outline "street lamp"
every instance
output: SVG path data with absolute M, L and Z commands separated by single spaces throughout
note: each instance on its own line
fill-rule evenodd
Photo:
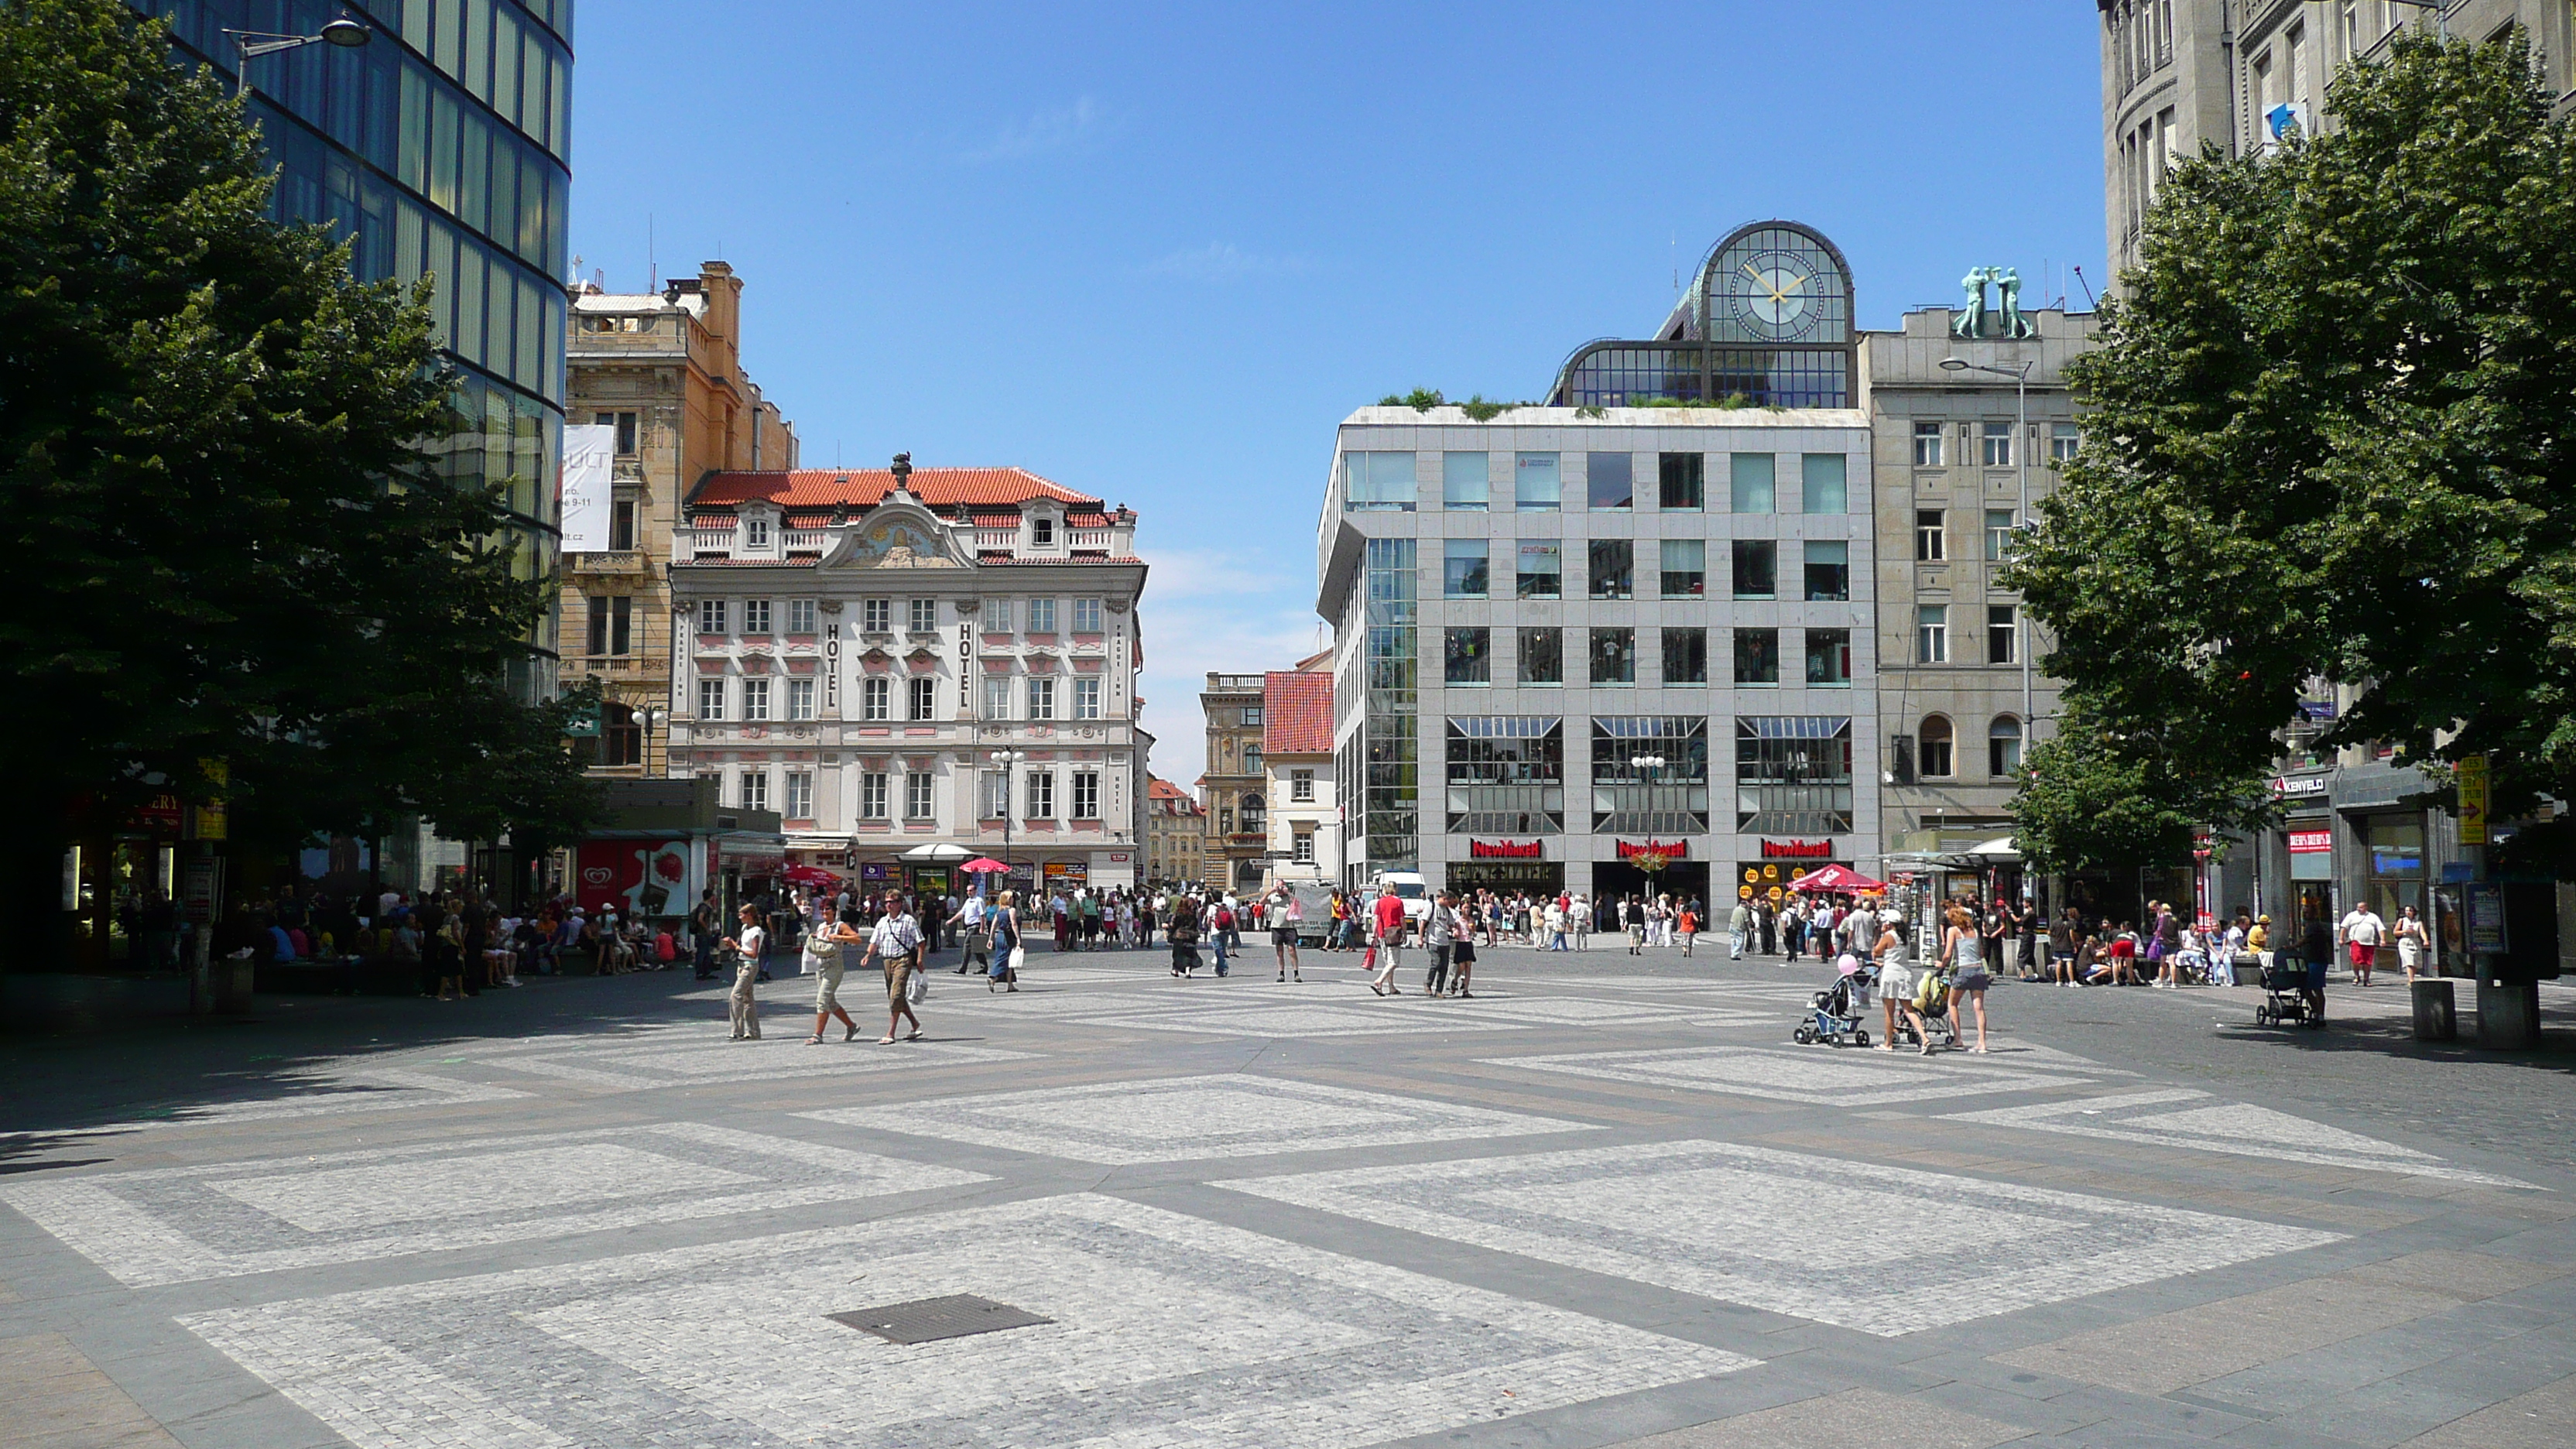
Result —
M 643 726 L 642 748 L 639 754 L 638 764 L 647 778 L 651 777 L 651 743 L 654 733 L 670 716 L 670 711 L 665 707 L 658 705 L 650 705 L 634 713 Z
M 327 23 L 316 34 L 304 35 L 225 29 L 221 32 L 231 39 L 237 53 L 236 96 L 248 92 L 248 60 L 321 42 L 345 49 L 361 48 L 370 42 L 373 33 L 368 26 L 344 16 Z
M 1666 759 L 1658 754 L 1631 755 L 1629 762 L 1631 769 L 1644 777 L 1646 790 L 1647 854 L 1649 859 L 1660 859 L 1662 853 L 1656 850 L 1655 775 L 1666 766 Z M 1656 890 L 1658 872 L 1649 872 L 1649 899 L 1658 894 Z
M 2025 360 L 2016 368 L 1973 362 L 1955 355 L 1942 359 L 1938 365 L 1946 371 L 1976 370 L 2016 380 L 2016 422 L 2014 438 L 2014 456 L 2017 467 L 2017 500 L 2015 534 L 2028 526 L 2028 457 L 2031 441 L 2027 424 L 2027 380 L 2038 359 Z M 2034 635 L 2028 618 L 2026 602 L 2015 603 L 2015 643 L 2021 674 L 2023 748 L 2025 752 L 2036 742 L 2031 657 Z
M 1015 783 L 1015 766 L 1027 758 L 1026 753 L 1012 749 L 1003 749 L 991 752 L 990 761 L 1001 768 L 1004 782 L 1001 802 L 1005 833 L 1005 847 L 1003 855 L 1005 889 L 1009 888 L 1011 880 L 1011 846 L 1013 825 L 1012 806 Z

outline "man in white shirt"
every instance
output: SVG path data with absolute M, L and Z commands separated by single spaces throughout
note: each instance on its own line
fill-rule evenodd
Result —
M 2386 922 L 2365 902 L 2355 906 L 2338 924 L 2338 935 L 2345 947 L 2356 985 L 2369 986 L 2377 949 L 2386 936 Z
M 1752 914 L 1748 903 L 1740 897 L 1729 914 L 1729 960 L 1743 960 L 1748 935 L 1752 922 Z
M 887 912 L 876 922 L 862 966 L 870 959 L 882 960 L 889 1003 L 889 1027 L 879 1044 L 892 1044 L 902 1020 L 911 1019 L 911 1029 L 905 1040 L 919 1040 L 924 1032 L 907 996 L 912 973 L 918 969 L 922 934 L 918 923 L 901 897 L 889 896 Z
M 954 974 L 967 974 L 971 967 L 980 963 L 989 971 L 989 941 L 982 935 L 986 909 L 983 898 L 979 896 L 969 896 L 945 921 L 953 936 L 961 926 L 965 936 L 965 954 Z
M 761 923 L 761 914 L 755 906 L 745 905 L 739 911 L 741 927 L 736 937 L 726 939 L 722 944 L 738 952 L 737 977 L 729 997 L 733 1032 L 731 1040 L 759 1040 L 760 1036 L 755 988 L 765 954 L 767 934 Z

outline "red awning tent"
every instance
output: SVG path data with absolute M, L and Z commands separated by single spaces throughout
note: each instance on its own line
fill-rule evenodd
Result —
M 985 856 L 964 863 L 957 868 L 963 872 L 981 874 L 1007 873 L 1011 867 Z
M 1871 879 L 1840 865 L 1828 865 L 1792 879 L 1788 889 L 1802 893 L 1852 894 L 1885 891 L 1886 882 Z

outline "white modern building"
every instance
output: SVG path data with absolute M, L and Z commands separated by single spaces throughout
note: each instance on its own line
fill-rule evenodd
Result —
M 1142 648 L 1137 604 L 1147 573 L 1133 546 L 1136 515 L 1017 468 L 923 468 L 899 457 L 892 469 L 713 473 L 692 489 L 670 570 L 675 618 L 669 753 L 672 774 L 719 776 L 725 804 L 780 812 L 791 858 L 856 876 L 864 887 L 958 885 L 927 853 L 1006 859 L 1019 883 L 1134 884 L 1142 860 L 1147 738 L 1136 724 Z
M 1411 868 L 1447 885 L 1740 894 L 1830 860 L 1872 870 L 1881 852 L 1871 421 L 1860 408 L 1849 271 L 1831 244 L 1802 226 L 1771 221 L 1744 228 L 1715 247 L 1657 340 L 1587 346 L 1565 365 L 1549 404 L 1475 416 L 1459 406 L 1361 408 L 1340 425 L 1318 540 L 1319 612 L 1335 626 L 1334 736 L 1346 879 Z

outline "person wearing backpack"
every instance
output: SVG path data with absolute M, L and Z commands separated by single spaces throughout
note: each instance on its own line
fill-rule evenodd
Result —
M 1214 915 L 1212 939 L 1215 952 L 1215 974 L 1221 978 L 1229 975 L 1228 954 L 1229 939 L 1235 935 L 1236 919 L 1232 905 L 1226 900 L 1220 900 Z

